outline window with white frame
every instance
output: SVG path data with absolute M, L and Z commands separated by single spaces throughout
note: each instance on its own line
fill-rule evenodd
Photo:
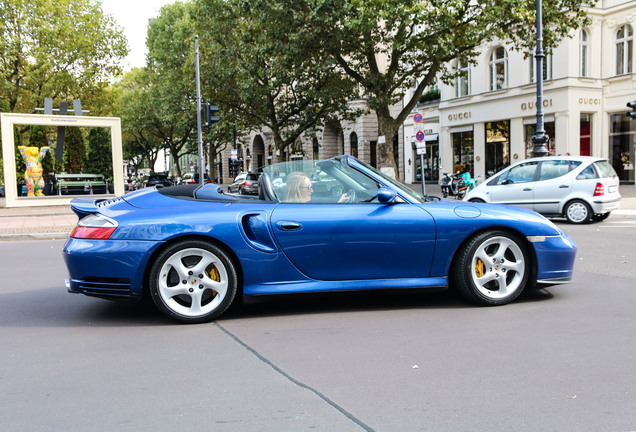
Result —
M 459 74 L 456 78 L 455 83 L 455 96 L 460 97 L 467 96 L 471 94 L 470 80 L 471 77 L 470 72 L 470 65 L 466 59 L 459 59 L 457 62 L 457 70 Z
M 545 54 L 543 61 L 543 79 L 544 81 L 552 79 L 552 54 Z M 536 58 L 531 55 L 529 64 L 530 76 L 530 82 L 535 82 L 536 70 Z
M 579 77 L 589 77 L 589 35 L 587 29 L 581 29 L 579 39 Z
M 508 81 L 508 70 L 507 53 L 504 47 L 500 47 L 493 48 L 490 58 L 489 64 L 490 76 L 490 90 L 497 90 L 506 88 Z
M 618 28 L 616 35 L 616 75 L 626 74 L 632 72 L 633 33 L 632 28 L 628 23 Z

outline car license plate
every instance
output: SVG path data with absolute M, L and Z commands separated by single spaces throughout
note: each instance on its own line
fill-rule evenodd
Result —
M 617 192 L 618 188 L 616 185 L 610 185 L 608 189 L 609 193 L 613 193 Z

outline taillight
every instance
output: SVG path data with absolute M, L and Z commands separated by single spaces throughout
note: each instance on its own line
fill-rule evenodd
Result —
M 249 184 L 246 180 L 243 184 L 243 186 L 247 187 L 248 185 L 249 187 Z
M 85 239 L 108 239 L 117 228 L 119 224 L 114 220 L 105 216 L 97 214 L 92 214 L 81 219 L 71 234 L 71 237 Z
M 598 182 L 597 182 L 593 196 L 603 196 L 604 194 L 604 187 L 602 183 Z

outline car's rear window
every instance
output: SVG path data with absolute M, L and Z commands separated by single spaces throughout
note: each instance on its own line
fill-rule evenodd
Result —
M 249 180 L 258 180 L 259 176 L 259 174 L 252 173 L 248 173 L 246 179 Z
M 599 173 L 601 178 L 604 178 L 617 176 L 617 174 L 614 169 L 610 164 L 608 161 L 604 160 L 605 161 L 598 161 L 594 163 L 594 165 Z

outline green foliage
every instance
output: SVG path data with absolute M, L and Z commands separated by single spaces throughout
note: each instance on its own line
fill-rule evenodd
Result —
M 66 130 L 63 161 L 64 159 L 64 168 L 67 173 L 83 173 L 86 168 L 86 146 L 81 129 L 77 127 L 68 127 Z
M 419 103 L 423 103 L 438 100 L 440 100 L 441 94 L 439 89 L 438 88 L 434 88 L 422 94 L 419 100 Z
M 2 0 L 0 10 L 0 93 L 8 102 L 8 112 L 32 112 L 36 106 L 41 106 L 44 96 L 56 99 L 81 98 L 86 101 L 102 91 L 107 84 L 108 78 L 121 72 L 118 63 L 127 53 L 126 41 L 121 30 L 111 17 L 103 14 L 99 0 Z
M 113 174 L 111 140 L 109 131 L 107 129 L 94 127 L 90 129 L 88 136 L 87 167 L 87 173 L 102 174 L 107 179 L 113 176 Z
M 314 132 L 331 119 L 353 118 L 358 113 L 351 110 L 347 102 L 358 97 L 352 81 L 336 70 L 333 60 L 318 56 L 316 49 L 304 49 L 297 41 L 298 34 L 292 30 L 289 22 L 293 17 L 281 8 L 281 2 L 259 2 L 258 7 L 252 7 L 251 3 L 240 0 L 195 0 L 194 13 L 197 32 L 201 37 L 203 89 L 221 106 L 223 113 L 233 112 L 239 124 L 249 129 L 266 127 L 271 130 L 277 148 L 283 150 L 294 143 L 301 134 Z M 281 25 L 270 25 L 276 20 Z
M 300 50 L 322 60 L 324 64 L 336 64 L 339 72 L 347 75 L 362 88 L 368 106 L 378 114 L 379 136 L 392 137 L 418 102 L 425 88 L 429 87 L 437 76 L 446 81 L 453 78 L 455 71 L 447 69 L 448 62 L 461 56 L 472 61 L 483 44 L 493 40 L 500 40 L 526 52 L 534 47 L 534 34 L 535 0 L 491 0 L 479 1 L 457 0 L 307 0 L 253 0 L 239 2 L 249 11 L 257 11 L 265 16 L 270 28 L 281 35 L 293 35 L 294 46 L 284 48 L 295 52 Z M 591 0 L 544 0 L 544 46 L 554 46 L 571 31 L 587 22 L 582 7 L 593 4 Z M 387 138 L 386 149 L 378 148 L 382 166 L 395 166 L 391 140 Z M 417 83 L 411 98 L 402 103 L 408 90 Z M 394 114 L 390 108 L 399 104 L 403 108 Z

